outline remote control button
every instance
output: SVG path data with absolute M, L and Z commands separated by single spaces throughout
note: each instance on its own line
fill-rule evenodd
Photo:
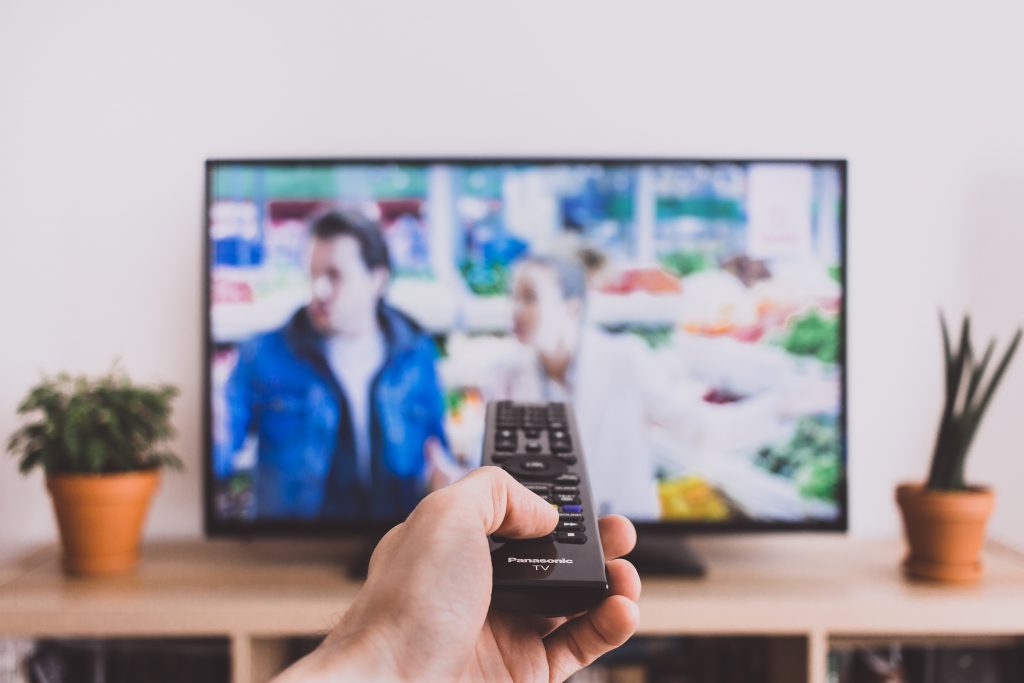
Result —
M 564 472 L 565 465 L 557 460 L 543 455 L 514 455 L 502 464 L 503 468 L 515 478 L 519 480 L 550 482 Z
M 515 450 L 515 441 L 500 440 L 495 441 L 495 450 L 498 451 L 510 452 Z
M 579 490 L 576 486 L 566 485 L 555 485 L 552 490 L 556 494 L 570 494 L 575 496 L 579 494 Z
M 511 457 L 511 453 L 504 453 L 496 452 L 492 454 L 491 459 L 495 464 L 500 464 L 506 461 Z
M 524 484 L 525 488 L 538 495 L 545 497 L 549 495 L 550 491 L 548 485 L 542 484 L 528 483 Z
M 575 495 L 567 494 L 557 494 L 553 496 L 553 501 L 565 505 L 579 505 L 581 502 L 579 498 Z
M 525 436 L 529 439 L 535 439 L 539 438 L 541 434 L 541 430 L 537 429 L 524 429 Z
M 571 473 L 565 473 L 558 476 L 554 481 L 558 484 L 578 484 L 580 480 L 579 475 Z
M 584 527 L 583 523 L 579 522 L 571 521 L 559 522 L 556 531 L 584 531 Z
M 542 448 L 541 444 L 537 443 L 528 443 L 525 448 L 526 452 L 532 454 L 538 454 L 542 452 Z
M 574 464 L 578 461 L 574 453 L 555 453 L 555 457 L 562 462 L 569 464 Z
M 549 441 L 552 452 L 556 453 L 569 453 L 573 450 L 570 442 L 566 440 L 561 441 Z
M 567 505 L 561 505 L 561 512 L 568 513 L 582 513 L 582 505 L 578 504 L 571 504 Z
M 559 523 L 572 522 L 583 523 L 583 515 L 580 513 L 565 513 L 559 512 Z
M 502 439 L 510 440 L 514 438 L 515 435 L 512 429 L 504 428 L 506 429 L 498 429 L 497 436 Z
M 582 544 L 586 542 L 586 537 L 582 532 L 568 531 L 566 532 L 558 532 L 556 537 L 558 542 L 567 543 Z

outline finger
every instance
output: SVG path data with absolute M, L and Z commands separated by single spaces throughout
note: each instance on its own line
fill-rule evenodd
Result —
M 638 601 L 641 591 L 641 581 L 636 569 L 629 561 L 621 559 L 616 559 L 606 563 L 606 574 L 609 585 L 609 595 L 621 595 L 634 602 Z M 579 613 L 565 617 L 537 617 L 536 622 L 536 631 L 544 638 L 564 623 L 584 614 Z
M 487 535 L 496 534 L 512 538 L 535 538 L 551 533 L 558 523 L 558 514 L 552 505 L 523 486 L 502 469 L 490 466 L 477 469 L 445 489 L 433 495 L 445 494 L 442 502 L 459 508 L 464 514 L 475 515 Z M 464 510 L 468 505 L 473 511 Z
M 620 595 L 634 602 L 638 602 L 641 591 L 641 581 L 636 569 L 629 561 L 622 559 L 610 560 L 606 565 L 606 572 L 609 584 L 609 591 L 611 595 Z
M 609 594 L 622 594 L 635 602 L 640 596 L 640 579 L 635 569 L 629 561 L 615 559 L 629 553 L 635 545 L 636 537 L 635 529 L 629 520 L 619 515 L 607 515 L 598 520 L 604 553 L 607 560 L 606 571 L 609 582 Z M 575 618 L 579 614 L 566 617 L 538 618 L 536 630 L 543 638 L 567 621 Z
M 563 681 L 577 671 L 593 662 L 596 658 L 622 644 L 636 631 L 639 620 L 638 604 L 621 595 L 613 595 L 585 614 L 562 625 L 544 640 L 548 664 L 550 681 Z
M 598 520 L 599 531 L 606 561 L 621 557 L 629 553 L 634 548 L 636 541 L 636 532 L 632 522 L 620 515 L 606 515 Z

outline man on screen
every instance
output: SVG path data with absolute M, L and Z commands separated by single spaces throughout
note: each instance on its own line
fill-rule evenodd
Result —
M 444 442 L 442 397 L 434 365 L 436 347 L 411 319 L 383 302 L 391 271 L 387 245 L 377 226 L 360 214 L 332 210 L 312 220 L 309 270 L 312 292 L 309 304 L 299 309 L 283 327 L 240 345 L 238 363 L 226 385 L 227 420 L 234 454 L 250 434 L 257 437 L 257 459 L 254 476 L 255 511 L 258 518 L 403 518 L 425 493 L 425 449 Z

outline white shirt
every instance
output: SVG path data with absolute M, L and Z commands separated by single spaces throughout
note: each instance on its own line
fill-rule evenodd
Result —
M 355 337 L 335 336 L 327 342 L 327 360 L 346 396 L 354 438 L 357 474 L 362 484 L 369 487 L 372 477 L 372 460 L 370 430 L 371 385 L 384 360 L 385 354 L 385 340 L 379 329 L 372 334 Z
M 506 388 L 509 399 L 521 401 L 555 401 L 572 399 L 585 455 L 593 494 L 600 514 L 617 513 L 639 521 L 655 521 L 661 517 L 656 474 L 649 435 L 650 423 L 673 402 L 665 400 L 669 393 L 659 386 L 663 373 L 651 365 L 643 341 L 627 335 L 613 335 L 586 325 L 576 359 L 568 372 L 569 390 L 544 376 L 537 358 L 508 377 Z

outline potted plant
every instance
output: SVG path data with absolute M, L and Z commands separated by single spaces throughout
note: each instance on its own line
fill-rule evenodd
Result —
M 970 318 L 966 315 L 962 323 L 958 348 L 953 349 L 945 319 L 940 314 L 945 360 L 945 403 L 937 435 L 928 480 L 922 485 L 898 485 L 896 497 L 901 510 L 910 551 L 903 567 L 911 577 L 953 582 L 968 582 L 978 580 L 982 573 L 980 554 L 984 541 L 986 524 L 994 505 L 994 495 L 991 488 L 968 484 L 965 478 L 965 463 L 973 438 L 999 384 L 1021 341 L 1022 332 L 1019 328 L 992 372 L 987 373 L 994 354 L 995 340 L 990 341 L 979 360 L 970 339 Z
M 81 574 L 104 574 L 125 572 L 137 565 L 140 532 L 163 466 L 181 469 L 181 461 L 172 453 L 158 447 L 174 434 L 170 422 L 171 402 L 178 392 L 172 385 L 146 386 L 135 385 L 117 367 L 97 379 L 60 373 L 55 377 L 44 377 L 32 388 L 17 409 L 20 415 L 35 415 L 35 419 L 21 427 L 9 440 L 8 451 L 20 460 L 19 470 L 25 474 L 40 466 L 45 472 L 63 542 L 65 570 Z

